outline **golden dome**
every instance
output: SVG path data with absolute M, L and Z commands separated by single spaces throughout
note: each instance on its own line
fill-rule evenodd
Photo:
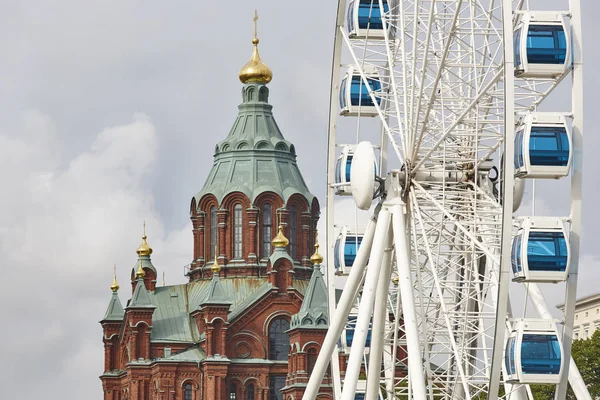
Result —
M 315 250 L 314 254 L 310 257 L 310 260 L 313 265 L 317 265 L 322 264 L 323 260 L 323 256 L 319 254 L 318 234 L 318 232 L 315 232 Z
M 289 241 L 285 236 L 283 233 L 283 229 L 281 225 L 279 225 L 278 232 L 276 236 L 272 241 L 273 247 L 278 248 L 287 247 L 289 243 Z
M 139 278 L 143 278 L 145 275 L 146 274 L 144 270 L 143 269 L 142 265 L 142 261 L 140 258 L 139 262 L 139 266 L 137 270 L 136 271 L 136 277 Z
M 396 286 L 398 286 L 399 282 L 399 278 L 397 275 L 392 278 L 392 283 Z
M 263 63 L 259 55 L 257 46 L 259 42 L 257 35 L 256 25 L 258 18 L 256 10 L 254 19 L 255 27 L 254 37 L 252 41 L 254 46 L 252 56 L 249 62 L 243 66 L 239 73 L 239 78 L 242 83 L 258 83 L 267 84 L 272 80 L 273 74 L 270 68 Z
M 146 232 L 146 225 L 144 220 L 144 233 L 142 237 L 142 244 L 138 247 L 136 251 L 139 256 L 149 256 L 153 251 L 151 247 L 148 244 L 146 240 L 147 239 Z
M 215 245 L 215 251 L 214 262 L 212 266 L 211 265 L 211 270 L 214 274 L 218 274 L 221 269 L 217 259 L 217 249 Z
M 117 292 L 118 291 L 120 287 L 117 282 L 116 275 L 116 263 L 114 266 L 114 276 L 112 286 L 111 284 L 110 288 L 113 292 Z

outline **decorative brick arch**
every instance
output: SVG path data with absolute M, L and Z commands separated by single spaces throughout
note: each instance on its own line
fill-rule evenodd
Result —
M 289 252 L 295 262 L 300 262 L 308 257 L 308 246 L 312 230 L 309 223 L 305 230 L 306 220 L 302 215 L 310 212 L 307 199 L 299 193 L 295 193 L 287 200 L 286 207 L 288 211 L 288 225 L 287 234 L 290 241 Z M 295 215 L 291 212 L 295 207 Z M 295 235 L 293 231 L 295 226 Z

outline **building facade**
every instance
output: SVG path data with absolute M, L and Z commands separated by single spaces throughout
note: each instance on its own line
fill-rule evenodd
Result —
M 158 273 L 151 260 L 152 251 L 144 231 L 141 246 L 137 249 L 138 259 L 131 272 L 132 296 L 124 308 L 120 302 L 116 277 L 111 288 L 113 292 L 105 316 L 101 321 L 105 354 L 104 371 L 101 377 L 105 400 L 173 399 L 192 400 L 206 399 L 251 400 L 300 399 L 328 327 L 327 294 L 320 267 L 322 261 L 315 240 L 319 209 L 319 202 L 309 191 L 297 166 L 294 145 L 284 138 L 272 114 L 267 84 L 271 81 L 272 73 L 260 59 L 255 36 L 252 58 L 241 70 L 239 77 L 243 85 L 238 115 L 228 136 L 215 146 L 213 166 L 203 187 L 191 200 L 190 213 L 193 229 L 193 256 L 185 285 L 156 286 Z M 326 376 L 318 398 L 331 398 L 331 387 Z
M 574 322 L 573 335 L 573 340 L 584 340 L 590 338 L 596 330 L 600 329 L 600 293 L 581 298 L 576 301 Z M 564 304 L 557 307 L 564 311 Z

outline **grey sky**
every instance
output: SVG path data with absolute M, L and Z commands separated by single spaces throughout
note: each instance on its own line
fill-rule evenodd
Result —
M 228 134 L 241 100 L 241 85 L 236 76 L 251 54 L 253 8 L 259 9 L 260 55 L 274 72 L 270 98 L 279 125 L 287 139 L 295 144 L 300 168 L 311 191 L 324 203 L 330 67 L 336 4 L 333 0 L 201 2 L 117 1 L 4 1 L 0 3 L 0 180 L 4 189 L 0 202 L 0 278 L 4 285 L 0 298 L 4 311 L 0 340 L 4 345 L 0 374 L 2 397 L 62 399 L 101 398 L 102 349 L 100 320 L 110 297 L 112 266 L 116 261 L 123 303 L 131 294 L 128 279 L 140 240 L 143 219 L 147 220 L 149 243 L 154 248 L 153 261 L 160 274 L 165 270 L 167 283 L 184 282 L 183 266 L 191 260 L 192 237 L 188 215 L 190 198 L 201 188 L 212 163 L 213 145 Z M 598 138 L 595 132 L 600 120 L 596 107 L 599 26 L 593 18 L 600 12 L 597 1 L 583 1 L 586 96 L 586 128 L 583 256 L 580 295 L 598 290 L 598 227 L 600 216 L 596 209 L 600 191 L 595 178 Z M 551 210 L 566 203 L 553 185 L 539 185 L 539 194 L 548 197 L 538 206 Z

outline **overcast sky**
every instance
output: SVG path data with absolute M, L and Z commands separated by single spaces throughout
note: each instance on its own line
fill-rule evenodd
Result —
M 201 188 L 211 166 L 213 145 L 227 135 L 236 115 L 242 89 L 236 74 L 251 56 L 253 8 L 259 8 L 260 54 L 274 72 L 270 98 L 279 125 L 287 139 L 296 145 L 299 165 L 310 189 L 324 206 L 327 124 L 331 54 L 336 7 L 336 1 L 179 1 L 87 0 L 25 1 L 0 0 L 0 180 L 3 190 L 0 200 L 0 280 L 5 284 L 0 293 L 2 312 L 0 382 L 3 398 L 89 399 L 101 398 L 100 374 L 103 368 L 102 332 L 99 323 L 109 302 L 113 263 L 117 263 L 122 302 L 131 294 L 128 279 L 140 240 L 143 219 L 147 221 L 148 240 L 154 251 L 152 258 L 160 274 L 165 271 L 167 284 L 184 283 L 183 268 L 192 257 L 192 236 L 188 213 L 190 200 Z M 596 107 L 599 26 L 592 18 L 600 12 L 597 1 L 584 1 L 586 126 L 585 169 L 583 262 L 581 266 L 580 296 L 598 290 L 598 226 L 600 218 L 595 206 L 600 198 L 595 166 L 600 117 Z M 540 185 L 539 194 L 548 198 L 538 203 L 540 208 L 555 210 L 556 187 Z

